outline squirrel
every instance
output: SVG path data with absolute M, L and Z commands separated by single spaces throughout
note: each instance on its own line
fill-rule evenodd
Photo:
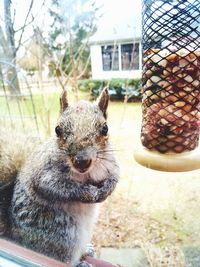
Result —
M 24 162 L 20 168 L 14 166 L 13 159 L 7 162 L 8 167 L 4 166 L 0 162 L 0 171 L 3 167 L 4 178 L 0 173 L 0 233 L 5 236 L 24 246 L 63 262 L 68 263 L 73 266 L 92 266 L 81 258 L 85 251 L 86 244 L 90 241 L 93 228 L 98 215 L 98 203 L 104 201 L 114 190 L 118 181 L 119 175 L 119 168 L 109 143 L 108 127 L 106 122 L 109 99 L 108 90 L 105 88 L 101 93 L 98 99 L 94 104 L 83 100 L 71 106 L 68 103 L 67 92 L 63 91 L 60 100 L 60 114 L 57 125 L 55 129 L 55 135 L 43 144 L 38 147 Z M 4 157 L 3 150 L 0 145 L 0 159 Z

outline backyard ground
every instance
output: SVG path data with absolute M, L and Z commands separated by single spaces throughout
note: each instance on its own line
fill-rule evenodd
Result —
M 128 247 L 138 246 L 142 247 L 152 267 L 160 266 L 173 267 L 185 266 L 182 250 L 183 246 L 199 246 L 200 234 L 200 170 L 181 173 L 175 173 L 161 172 L 145 168 L 136 163 L 134 159 L 134 152 L 140 143 L 141 113 L 141 103 L 131 103 L 125 104 L 121 103 L 111 102 L 109 110 L 109 117 L 110 133 L 113 146 L 116 150 L 116 156 L 119 162 L 121 171 L 121 178 L 115 192 L 102 206 L 99 222 L 97 226 L 97 230 L 95 243 L 101 246 Z
M 140 143 L 141 113 L 141 103 L 124 103 L 111 101 L 109 106 L 108 117 L 109 130 L 112 144 L 121 169 L 120 180 L 116 189 L 112 196 L 107 199 L 101 206 L 100 211 L 100 216 L 94 234 L 93 241 L 98 253 L 101 247 L 133 247 L 138 246 L 143 249 L 151 266 L 156 267 L 179 267 L 184 266 L 184 257 L 181 248 L 185 246 L 199 246 L 200 234 L 200 170 L 182 173 L 173 173 L 161 172 L 145 168 L 136 163 L 134 159 L 134 152 Z M 36 114 L 40 131 L 47 132 L 47 128 L 53 133 L 59 109 L 59 93 L 48 91 L 45 93 L 46 103 L 46 108 L 44 108 L 44 100 L 39 92 L 35 92 L 33 96 Z M 23 113 L 27 108 L 29 116 L 32 109 L 29 99 L 23 99 L 21 104 Z M 7 106 L 2 97 L 1 99 L 0 112 L 1 116 L 7 113 Z M 18 105 L 12 99 L 11 106 L 16 116 Z M 88 94 L 81 93 L 79 98 L 88 98 Z M 28 128 L 35 122 L 27 122 Z M 70 100 L 74 99 L 73 94 L 70 94 Z M 44 127 L 48 122 L 49 117 L 49 127 Z

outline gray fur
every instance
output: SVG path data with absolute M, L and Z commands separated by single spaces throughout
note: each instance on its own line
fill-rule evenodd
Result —
M 93 104 L 86 102 L 80 102 L 72 107 L 65 105 L 66 107 L 60 117 L 58 124 L 63 133 L 58 137 L 53 137 L 39 148 L 26 162 L 19 174 L 15 185 L 10 214 L 12 233 L 12 238 L 19 242 L 25 246 L 54 258 L 73 265 L 88 266 L 90 265 L 84 262 L 80 263 L 80 259 L 85 250 L 86 245 L 90 240 L 94 224 L 98 214 L 98 202 L 104 201 L 113 191 L 118 180 L 119 170 L 108 141 L 108 136 L 101 136 L 101 128 L 105 120 L 106 110 L 100 110 L 98 104 Z M 92 163 L 88 170 L 83 173 L 78 172 L 73 165 L 73 158 L 80 152 L 91 159 Z

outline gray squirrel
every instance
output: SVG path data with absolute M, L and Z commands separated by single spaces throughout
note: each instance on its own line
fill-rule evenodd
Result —
M 17 178 L 15 178 L 16 171 L 12 172 L 12 166 L 6 170 L 4 165 L 4 184 L 0 175 L 0 233 L 2 232 L 18 243 L 24 246 L 46 255 L 74 266 L 91 266 L 86 262 L 81 260 L 81 256 L 84 254 L 86 245 L 90 240 L 93 228 L 98 215 L 98 203 L 104 201 L 114 190 L 118 181 L 119 175 L 119 168 L 114 156 L 108 140 L 108 127 L 106 122 L 109 97 L 108 90 L 104 89 L 101 94 L 96 103 L 92 103 L 85 101 L 81 101 L 71 106 L 68 103 L 66 90 L 64 91 L 60 99 L 60 115 L 55 131 L 56 135 L 36 149 L 25 161 L 18 173 Z M 0 147 L 0 157 L 2 160 L 0 164 L 0 170 L 4 161 L 1 146 Z M 5 171 L 12 173 L 11 178 L 6 178 Z

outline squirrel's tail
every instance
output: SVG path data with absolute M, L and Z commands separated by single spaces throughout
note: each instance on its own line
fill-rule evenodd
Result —
M 5 235 L 9 229 L 9 216 L 8 211 L 12 197 L 14 185 L 16 178 L 18 172 L 21 168 L 29 154 L 33 151 L 35 146 L 40 142 L 35 138 L 15 133 L 14 130 L 12 133 L 9 128 L 9 131 L 3 130 L 0 131 L 0 235 Z
M 9 131 L 1 130 L 0 133 L 0 189 L 10 183 L 14 181 L 16 176 L 18 172 L 21 168 L 25 160 L 28 156 L 34 149 L 39 143 L 38 138 L 37 138 L 14 132 L 15 131 Z

